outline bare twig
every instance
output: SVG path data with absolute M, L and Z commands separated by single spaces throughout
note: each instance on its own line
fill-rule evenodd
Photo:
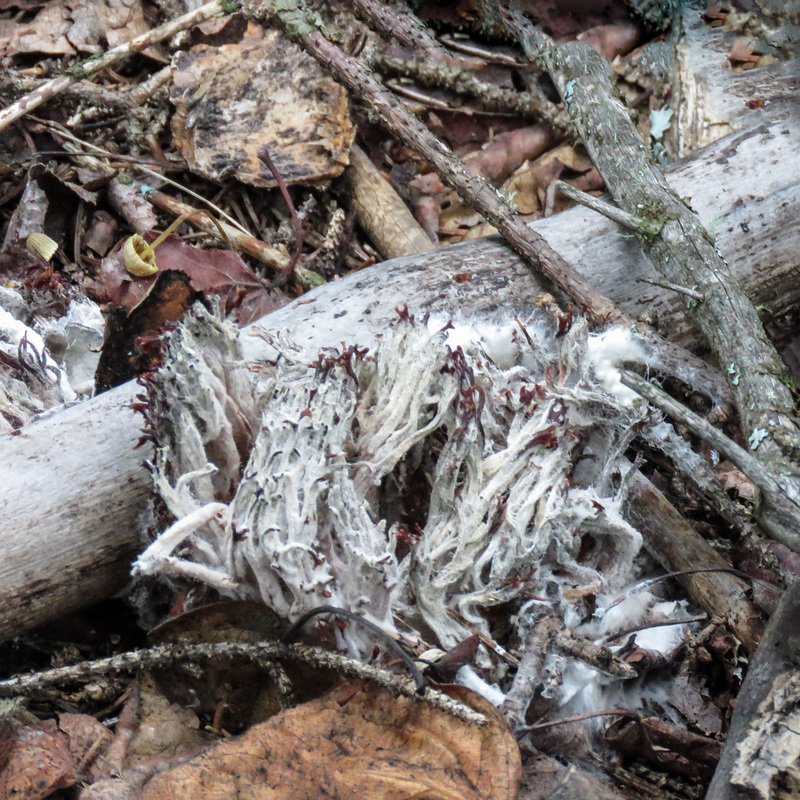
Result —
M 704 300 L 704 295 L 696 290 L 686 287 L 677 285 L 669 281 L 646 278 L 642 278 L 641 281 L 649 284 L 677 292 L 699 302 Z
M 420 697 L 415 682 L 350 658 L 321 649 L 298 645 L 289 645 L 273 642 L 250 644 L 224 642 L 201 644 L 170 644 L 124 653 L 107 658 L 15 677 L 0 682 L 0 696 L 28 695 L 57 684 L 83 682 L 88 679 L 114 671 L 133 672 L 146 668 L 164 668 L 176 663 L 205 661 L 215 659 L 243 658 L 264 666 L 276 661 L 303 663 L 317 668 L 334 670 L 348 676 L 369 680 L 396 694 L 411 697 Z M 421 700 L 461 719 L 476 724 L 483 724 L 487 718 L 467 706 L 433 689 L 429 689 Z
M 554 191 L 557 191 L 578 203 L 599 213 L 607 218 L 632 231 L 639 230 L 634 216 L 607 202 L 586 193 L 563 181 L 557 180 L 552 184 Z
M 12 104 L 0 112 L 0 131 L 16 120 L 32 111 L 78 81 L 98 72 L 156 43 L 168 38 L 201 22 L 224 13 L 222 0 L 212 0 L 204 5 L 192 11 L 113 48 L 98 58 L 91 58 L 72 68 L 71 74 L 63 75 L 53 79 Z
M 443 181 L 491 222 L 521 255 L 585 309 L 592 324 L 598 326 L 617 321 L 633 324 L 610 300 L 599 293 L 539 235 L 529 229 L 504 200 L 476 174 L 469 171 L 458 157 L 420 122 L 356 60 L 330 42 L 317 30 L 292 24 L 291 13 L 300 14 L 304 11 L 285 12 L 286 4 L 267 0 L 257 0 L 243 9 L 247 16 L 280 21 L 289 36 L 295 39 L 339 81 L 364 102 L 390 131 L 431 163 Z
M 142 186 L 143 195 L 155 206 L 177 216 L 188 214 L 187 220 L 196 227 L 210 234 L 219 236 L 221 228 L 229 244 L 236 249 L 258 260 L 280 274 L 286 267 L 289 261 L 288 257 L 278 250 L 260 240 L 212 217 L 209 213 L 196 209 L 192 212 L 193 207 L 157 190 Z
M 451 55 L 429 32 L 426 26 L 414 15 L 397 5 L 379 0 L 352 0 L 351 4 L 354 12 L 382 35 L 387 38 L 393 38 L 416 52 L 424 53 L 439 59 L 452 59 Z
M 273 286 L 278 287 L 284 284 L 292 273 L 302 253 L 304 239 L 303 228 L 293 201 L 283 178 L 279 171 L 275 166 L 268 152 L 268 147 L 263 147 L 259 154 L 260 160 L 265 164 L 272 175 L 289 209 L 295 233 L 295 252 L 273 281 Z

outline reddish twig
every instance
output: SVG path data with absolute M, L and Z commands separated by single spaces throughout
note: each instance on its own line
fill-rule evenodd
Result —
M 290 260 L 272 282 L 274 288 L 283 285 L 292 273 L 301 255 L 304 241 L 304 234 L 301 222 L 299 218 L 285 182 L 273 162 L 266 147 L 259 152 L 260 159 L 270 171 L 289 209 L 296 235 L 295 251 Z

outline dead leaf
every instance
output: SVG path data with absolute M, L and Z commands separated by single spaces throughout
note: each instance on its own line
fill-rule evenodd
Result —
M 95 374 L 96 392 L 102 392 L 119 385 L 138 375 L 154 370 L 161 362 L 161 335 L 166 325 L 179 322 L 194 302 L 203 296 L 190 286 L 190 278 L 183 272 L 176 270 L 165 270 L 158 274 L 145 297 L 127 314 L 124 308 L 111 309 L 107 316 L 105 337 Z
M 349 116 L 347 92 L 326 74 L 316 61 L 276 31 L 250 24 L 242 42 L 216 48 L 203 45 L 193 48 L 178 59 L 171 99 L 176 108 L 173 125 L 176 143 L 193 170 L 214 181 L 226 179 L 232 175 L 243 182 L 262 187 L 275 187 L 275 181 L 258 156 L 265 147 L 286 184 L 314 182 L 339 176 L 346 165 L 355 130 Z
M 752 41 L 745 38 L 738 38 L 734 44 L 728 56 L 728 60 L 733 67 L 755 65 L 762 56 L 754 51 Z
M 67 745 L 74 764 L 79 768 L 82 775 L 91 779 L 99 777 L 105 769 L 103 757 L 114 738 L 113 734 L 105 726 L 92 716 L 85 714 L 63 713 L 59 714 L 58 725 L 59 729 L 67 738 Z
M 485 178 L 493 184 L 497 184 L 513 173 L 524 162 L 539 157 L 555 140 L 555 133 L 551 127 L 540 124 L 521 128 L 496 136 L 480 150 L 471 153 L 464 157 L 464 163 L 471 171 Z
M 701 15 L 701 19 L 707 22 L 712 27 L 718 27 L 724 24 L 726 18 L 729 12 L 716 3 L 709 2 L 706 11 Z
M 73 786 L 79 779 L 68 746 L 67 737 L 57 729 L 56 720 L 49 720 L 36 725 L 27 725 L 5 733 L 0 740 L 0 797 L 21 800 L 42 800 L 57 790 Z
M 756 496 L 756 489 L 752 481 L 748 478 L 730 462 L 726 460 L 721 462 L 714 468 L 714 472 L 717 478 L 726 490 L 735 490 L 738 496 L 744 499 L 750 500 L 754 500 Z
M 578 35 L 577 39 L 593 48 L 605 58 L 610 61 L 619 55 L 625 55 L 634 49 L 640 41 L 642 32 L 639 26 L 632 22 L 613 25 L 602 25 L 591 28 Z
M 5 54 L 11 56 L 36 53 L 54 56 L 89 55 L 102 52 L 149 30 L 141 4 L 138 0 L 65 0 L 61 2 L 48 2 L 32 20 L 21 22 L 5 30 L 8 37 L 0 41 L 0 49 L 5 48 Z M 147 54 L 155 56 L 155 51 L 151 49 Z
M 153 676 L 146 674 L 139 679 L 139 689 L 141 696 L 141 706 L 131 740 L 127 749 L 124 763 L 126 768 L 135 766 L 153 758 L 166 759 L 208 741 L 208 736 L 203 734 L 198 717 L 193 710 L 172 702 L 162 694 Z
M 97 210 L 93 214 L 88 228 L 83 238 L 84 245 L 96 253 L 101 256 L 105 256 L 109 251 L 113 245 L 117 228 L 117 222 L 108 212 L 101 210 Z
M 712 703 L 704 680 L 696 673 L 683 670 L 671 681 L 669 702 L 682 713 L 685 718 L 694 726 L 707 735 L 715 735 L 721 733 L 722 727 L 722 720 L 719 708 Z
M 227 731 L 237 733 L 255 723 L 263 722 L 281 710 L 280 698 L 270 677 L 263 669 L 252 663 L 223 661 L 219 664 L 212 660 L 199 671 L 195 665 L 176 665 L 164 670 L 153 670 L 154 678 L 167 699 L 192 708 L 197 714 L 218 717 L 218 725 Z M 255 642 L 278 639 L 286 626 L 268 607 L 249 601 L 216 603 L 198 608 L 169 619 L 150 632 L 148 638 L 151 643 L 177 642 L 182 643 L 215 642 Z M 315 697 L 321 693 L 318 673 L 314 682 Z M 293 679 L 297 679 L 300 670 L 293 670 Z
M 516 797 L 521 771 L 518 747 L 501 716 L 487 701 L 461 687 L 455 687 L 460 698 L 490 718 L 485 726 L 475 726 L 461 721 L 415 698 L 396 698 L 377 686 L 353 682 L 341 685 L 318 700 L 287 711 L 254 728 L 239 739 L 224 741 L 178 768 L 154 777 L 143 789 L 140 800 L 193 800 L 198 797 L 237 797 L 241 800 L 316 800 L 320 797 L 398 800 L 417 799 L 509 800 Z
M 513 198 L 514 205 L 519 213 L 524 215 L 537 213 L 545 208 L 547 190 L 551 183 L 561 177 L 565 169 L 572 173 L 578 173 L 579 177 L 593 170 L 592 162 L 582 150 L 567 144 L 562 144 L 544 154 L 530 165 L 524 165 L 502 185 L 506 193 Z M 558 194 L 552 212 L 560 211 L 565 207 L 569 207 L 573 202 Z M 579 187 L 584 190 L 586 185 L 594 185 L 591 181 Z M 570 179 L 569 183 L 575 183 L 575 179 Z

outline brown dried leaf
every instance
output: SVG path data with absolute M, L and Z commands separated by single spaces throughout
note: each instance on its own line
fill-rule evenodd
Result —
M 539 124 L 533 126 L 525 127 L 496 136 L 480 150 L 464 156 L 464 163 L 473 172 L 496 184 L 502 181 L 526 161 L 538 158 L 555 140 L 554 130 L 546 125 Z
M 136 766 L 152 758 L 169 758 L 208 741 L 208 737 L 203 734 L 198 717 L 192 710 L 172 702 L 164 696 L 153 677 L 148 674 L 139 679 L 139 688 L 141 695 L 141 706 L 131 740 L 126 753 L 125 768 Z
M 610 61 L 618 55 L 625 55 L 635 48 L 641 38 L 641 29 L 637 24 L 630 22 L 613 25 L 602 25 L 591 28 L 578 35 L 577 39 L 593 48 L 605 58 Z
M 753 42 L 745 38 L 738 38 L 734 44 L 728 57 L 728 59 L 733 66 L 742 65 L 754 64 L 758 62 L 761 56 L 753 50 Z
M 193 170 L 214 181 L 235 177 L 243 182 L 262 187 L 275 187 L 275 180 L 258 156 L 265 147 L 286 184 L 314 182 L 339 176 L 346 165 L 355 130 L 349 116 L 347 93 L 326 74 L 316 61 L 276 31 L 251 24 L 242 42 L 215 48 L 203 45 L 194 47 L 178 60 L 171 99 L 176 108 L 173 126 L 176 143 Z
M 547 190 L 551 183 L 561 177 L 562 170 L 566 169 L 574 173 L 585 173 L 593 169 L 591 161 L 585 153 L 569 144 L 563 144 L 548 151 L 529 166 L 524 165 L 504 183 L 503 189 L 514 198 L 514 204 L 520 214 L 534 214 L 545 208 Z M 572 204 L 566 198 L 558 195 L 553 212 L 559 211 Z
M 83 238 L 83 244 L 96 253 L 101 256 L 105 256 L 109 251 L 114 243 L 116 231 L 118 226 L 116 221 L 108 212 L 101 210 L 97 210 L 93 214 L 88 228 Z
M 722 732 L 722 720 L 720 710 L 711 701 L 708 690 L 703 679 L 695 672 L 682 670 L 673 680 L 670 686 L 670 695 L 669 702 L 682 713 L 685 718 L 694 726 L 707 735 L 716 735 Z
M 40 800 L 47 797 L 57 790 L 73 786 L 79 779 L 69 750 L 66 736 L 58 731 L 54 719 L 35 725 L 24 726 L 6 733 L 0 741 L 0 797 L 21 800 Z
M 473 726 L 415 699 L 394 697 L 379 687 L 353 682 L 340 686 L 320 699 L 285 712 L 251 730 L 239 739 L 224 741 L 181 766 L 153 778 L 143 789 L 140 800 L 187 800 L 199 797 L 237 797 L 243 800 L 315 800 L 320 797 L 392 800 L 452 798 L 505 800 L 516 797 L 521 771 L 518 747 L 497 710 L 472 692 L 468 702 L 490 718 L 486 726 Z M 467 700 L 467 690 L 457 687 L 461 701 Z
M 78 765 L 82 774 L 90 778 L 98 777 L 104 772 L 105 767 L 103 758 L 114 736 L 105 726 L 92 716 L 85 714 L 61 713 L 59 717 L 58 727 L 67 738 L 67 745 L 73 760 L 74 764 Z
M 740 498 L 753 501 L 755 499 L 757 491 L 752 481 L 748 478 L 730 462 L 726 460 L 721 462 L 714 470 L 716 476 L 726 490 L 735 490 Z
M 36 53 L 57 56 L 61 55 L 94 54 L 123 42 L 149 30 L 139 0 L 71 0 L 62 2 L 49 2 L 31 21 L 21 22 L 6 30 L 6 38 L 0 41 L 0 49 L 6 48 L 6 54 L 11 56 Z

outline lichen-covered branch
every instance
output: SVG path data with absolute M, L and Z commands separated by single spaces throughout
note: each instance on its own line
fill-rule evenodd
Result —
M 779 473 L 795 476 L 784 483 L 785 492 L 773 503 L 768 498 L 760 519 L 775 537 L 787 538 L 800 523 L 800 471 L 792 462 L 800 451 L 800 437 L 785 365 L 765 334 L 756 309 L 732 277 L 729 268 L 713 240 L 689 205 L 672 189 L 641 138 L 626 108 L 614 93 L 607 62 L 592 48 L 577 42 L 557 45 L 545 34 L 533 26 L 516 10 L 503 9 L 504 26 L 519 40 L 529 58 L 548 71 L 556 85 L 584 143 L 620 208 L 649 223 L 649 233 L 639 234 L 640 243 L 660 273 L 674 283 L 701 293 L 702 301 L 686 298 L 687 307 L 705 336 L 729 380 L 750 447 Z
M 324 37 L 304 11 L 302 2 L 298 2 L 287 17 L 285 5 L 268 0 L 256 0 L 243 6 L 244 13 L 252 18 L 280 23 L 288 34 L 297 41 L 356 96 L 361 99 L 373 114 L 398 138 L 425 158 L 436 170 L 443 182 L 455 190 L 462 199 L 486 217 L 499 231 L 510 245 L 547 279 L 553 283 L 579 307 L 594 327 L 615 323 L 639 330 L 651 355 L 660 368 L 694 386 L 705 376 L 711 379 L 705 387 L 716 406 L 724 404 L 723 395 L 708 366 L 694 355 L 664 340 L 627 315 L 608 298 L 599 292 L 541 236 L 528 227 L 498 193 L 479 176 L 469 171 L 460 159 L 403 106 L 358 60 L 347 55 Z

